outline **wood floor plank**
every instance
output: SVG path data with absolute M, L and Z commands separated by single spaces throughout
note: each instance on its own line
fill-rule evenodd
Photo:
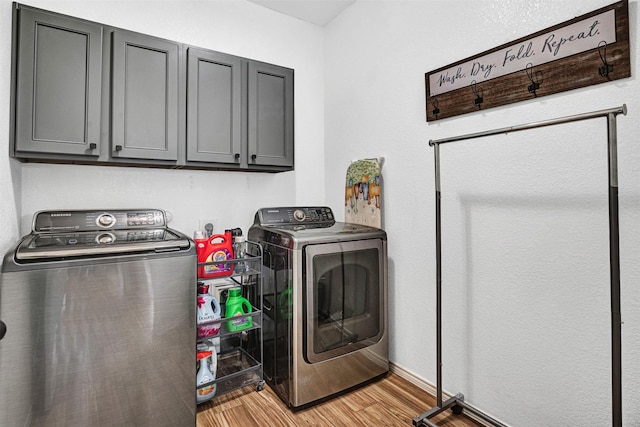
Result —
M 259 392 L 250 389 L 247 395 L 243 397 L 243 405 L 252 413 L 254 418 L 258 421 L 257 425 L 262 426 L 287 427 L 294 424 L 291 413 L 283 402 L 279 400 L 272 390 L 266 385 L 263 391 Z
M 319 405 L 293 413 L 292 418 L 294 422 L 291 426 L 301 425 L 306 426 L 318 426 L 337 427 L 333 422 L 332 414 L 328 414 L 328 411 L 324 411 L 324 405 Z
M 352 417 L 345 417 L 345 414 L 356 413 L 358 411 L 353 411 L 351 407 L 347 404 L 345 400 L 341 398 L 336 398 L 315 407 L 314 406 L 313 413 L 322 415 L 322 417 L 330 422 L 333 427 L 366 427 L 368 424 L 360 422 L 359 419 Z M 358 409 L 361 410 L 366 409 L 364 406 Z
M 411 418 L 407 413 L 404 418 L 390 411 L 388 407 L 382 403 L 377 403 L 379 404 L 372 405 L 354 414 L 357 419 L 365 425 L 374 426 L 402 426 L 406 427 L 412 425 Z
M 412 419 L 435 405 L 435 397 L 411 383 L 395 374 L 390 374 L 386 377 L 342 395 L 303 410 L 292 412 L 267 384 L 261 392 L 255 391 L 255 386 L 249 386 L 215 398 L 210 402 L 199 405 L 197 417 L 197 427 L 227 427 L 250 426 L 286 427 L 309 426 L 334 427 L 386 426 L 391 427 L 411 427 Z M 482 426 L 463 415 L 457 416 L 448 411 L 431 420 L 441 427 L 477 427 Z
M 253 426 L 264 425 L 259 423 L 252 415 L 252 410 L 244 405 L 240 405 L 223 411 L 219 414 L 225 421 L 224 425 L 233 426 Z
M 342 403 L 345 407 L 344 409 L 345 413 L 352 412 L 357 412 L 377 403 L 373 396 L 366 392 L 367 388 L 365 387 L 361 389 L 351 393 L 347 393 L 334 399 Z
M 385 407 L 396 416 L 401 417 L 406 413 L 408 409 L 413 409 L 415 413 L 410 417 L 412 418 L 425 410 L 436 402 L 431 399 L 420 400 L 412 393 L 390 379 L 390 381 L 382 382 L 376 387 L 372 387 L 369 391 L 377 401 L 384 402 Z

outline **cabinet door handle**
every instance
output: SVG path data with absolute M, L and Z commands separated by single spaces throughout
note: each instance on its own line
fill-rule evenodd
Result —
M 95 150 L 97 148 L 97 144 L 95 143 L 90 143 L 89 145 L 89 149 L 91 150 Z
M 4 322 L 0 321 L 0 341 L 5 336 L 7 329 L 6 325 Z
M 255 154 L 254 153 L 251 157 L 252 161 L 255 161 L 257 159 L 257 155 Z
M 234 157 L 236 161 L 239 161 L 240 157 L 240 154 L 239 153 L 235 153 Z
M 123 148 L 122 145 L 116 145 L 115 147 L 115 151 L 122 151 Z

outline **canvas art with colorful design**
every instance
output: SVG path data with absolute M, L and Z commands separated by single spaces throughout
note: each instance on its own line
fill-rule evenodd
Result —
M 348 168 L 346 175 L 345 198 L 345 222 L 365 225 L 378 228 L 382 228 L 381 207 L 381 188 L 382 184 L 381 175 L 381 162 L 375 159 L 365 159 L 352 162 Z

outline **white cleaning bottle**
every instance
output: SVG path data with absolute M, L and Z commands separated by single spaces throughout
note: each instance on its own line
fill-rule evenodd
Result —
M 200 388 L 201 385 L 209 383 L 215 380 L 215 373 L 217 366 L 217 357 L 211 357 L 213 352 L 207 351 L 197 353 L 197 358 L 199 362 L 199 368 L 196 376 L 197 396 L 196 394 L 197 404 L 212 399 L 216 391 L 216 384 L 211 384 L 205 387 Z M 212 366 L 210 369 L 210 363 Z
M 197 314 L 198 334 L 199 338 L 206 338 L 212 336 L 217 335 L 221 327 L 220 323 L 212 323 L 221 318 L 221 308 L 217 299 L 208 293 L 209 287 L 210 286 L 198 281 L 197 294 Z M 199 326 L 202 324 L 206 324 L 203 326 Z

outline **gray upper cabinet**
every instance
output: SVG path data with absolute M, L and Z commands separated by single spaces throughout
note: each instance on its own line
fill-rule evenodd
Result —
M 189 47 L 187 53 L 187 166 L 192 162 L 205 162 L 232 169 L 267 170 L 280 171 L 293 169 L 293 70 L 212 51 Z
M 241 58 L 212 51 L 189 47 L 187 51 L 187 149 L 186 153 L 188 162 L 209 162 L 240 166 L 246 151 L 242 149 L 242 87 L 241 83 L 242 77 Z
M 292 170 L 294 163 L 294 70 L 125 30 L 14 3 L 12 40 L 11 133 L 11 155 L 19 160 L 51 162 L 277 172 Z
M 294 162 L 294 119 L 293 70 L 269 64 L 249 60 L 248 67 L 248 145 L 249 167 L 256 165 L 280 166 L 292 169 Z
M 18 71 L 14 70 L 15 86 L 15 128 L 14 145 L 15 151 L 28 157 L 36 153 L 93 156 L 99 156 L 100 150 L 102 44 L 103 31 L 101 25 L 24 8 L 15 8 L 14 23 L 18 24 L 14 31 L 14 60 Z
M 178 161 L 178 107 L 179 65 L 178 54 L 180 46 L 176 43 L 144 35 L 116 29 L 112 34 L 112 100 L 111 157 L 116 157 Z

